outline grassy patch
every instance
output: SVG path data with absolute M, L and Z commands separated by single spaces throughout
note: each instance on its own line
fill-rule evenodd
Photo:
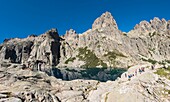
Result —
M 162 76 L 166 77 L 168 74 L 164 68 L 160 68 L 162 69 L 158 69 L 155 73 L 161 76 Z
M 100 48 L 101 46 L 102 45 L 97 45 L 97 48 Z
M 170 79 L 170 67 L 166 68 L 167 69 L 163 68 L 159 69 L 154 73 L 160 75 L 162 77 L 167 77 L 165 78 Z
M 115 50 L 111 52 L 109 52 L 106 54 L 104 54 L 104 58 L 105 56 L 108 60 L 110 64 L 114 64 L 115 66 L 116 61 L 114 60 L 118 57 L 127 57 L 118 51 L 116 50 Z
M 87 47 L 83 48 L 79 48 L 79 54 L 77 56 L 80 60 L 85 61 L 86 64 L 81 67 L 90 68 L 95 67 L 101 65 L 104 67 L 107 67 L 107 65 L 95 55 L 93 51 L 91 51 L 88 49 L 87 48 Z
M 170 63 L 170 60 L 165 60 L 165 62 Z
M 126 57 L 126 56 L 116 50 L 115 51 L 109 52 L 103 56 L 107 57 L 105 56 L 107 56 L 111 59 L 116 59 L 116 57 Z

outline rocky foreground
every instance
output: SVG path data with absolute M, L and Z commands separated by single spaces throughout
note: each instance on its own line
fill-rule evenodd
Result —
M 131 67 L 127 72 L 123 73 L 121 77 L 117 78 L 117 80 L 113 81 L 102 82 L 94 80 L 88 80 L 78 79 L 70 81 L 65 81 L 58 79 L 53 76 L 49 76 L 44 72 L 36 71 L 32 71 L 29 69 L 22 69 L 23 66 L 19 65 L 20 64 L 2 63 L 0 71 L 0 102 L 57 102 L 170 102 L 170 80 L 164 77 L 162 77 L 155 73 L 158 68 L 162 66 L 156 66 L 154 70 L 151 70 L 151 64 L 144 64 Z M 124 74 L 131 74 L 135 72 L 133 71 L 141 67 L 145 67 L 145 72 L 139 73 L 133 77 L 129 80 Z

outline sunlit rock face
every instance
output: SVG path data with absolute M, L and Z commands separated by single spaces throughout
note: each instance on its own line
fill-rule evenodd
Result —
M 136 63 L 142 62 L 142 59 L 150 59 L 155 60 L 160 62 L 165 60 L 169 60 L 170 59 L 169 54 L 170 56 L 170 49 L 169 45 L 170 31 L 169 27 L 170 23 L 164 19 L 160 19 L 156 17 L 152 20 L 149 21 L 151 22 L 146 21 L 142 21 L 134 27 L 134 29 L 127 33 L 120 31 L 114 18 L 109 12 L 106 12 L 96 19 L 92 25 L 92 28 L 81 34 L 76 34 L 76 31 L 71 29 L 70 31 L 67 31 L 63 38 L 64 38 L 64 42 L 62 45 L 62 50 L 60 51 L 64 57 L 61 57 L 61 63 L 59 63 L 59 66 L 79 67 L 87 64 L 88 63 L 86 59 L 90 60 L 86 54 L 83 55 L 83 51 L 89 52 L 86 50 L 90 50 L 99 60 L 98 61 L 94 61 L 96 66 L 100 66 L 105 67 L 103 66 L 112 67 L 127 67 L 132 65 Z M 79 54 L 82 54 L 83 58 L 80 58 Z M 81 50 L 79 49 L 85 49 L 83 50 L 79 51 Z
M 32 50 L 30 54 L 30 56 L 28 60 L 28 63 L 27 64 L 32 67 L 38 68 L 40 70 L 51 66 L 55 66 L 59 63 L 60 53 L 60 38 L 56 29 L 52 29 L 48 31 L 41 35 L 36 38 L 38 39 L 34 41 L 34 46 L 33 44 Z
M 104 13 L 100 16 L 100 17 L 95 20 L 92 26 L 92 29 L 98 29 L 108 27 L 116 29 L 118 29 L 118 28 L 117 24 L 115 20 L 111 14 L 110 12 L 106 12 Z

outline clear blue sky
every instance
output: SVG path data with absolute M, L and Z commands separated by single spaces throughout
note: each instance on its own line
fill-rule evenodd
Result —
M 60 35 L 64 34 L 66 30 L 71 28 L 75 29 L 79 34 L 85 31 L 90 28 L 94 20 L 106 11 L 111 12 L 118 24 L 120 30 L 128 32 L 131 29 L 138 23 L 142 20 L 149 20 L 156 16 L 156 17 L 165 18 L 166 20 L 170 20 L 170 0 L 0 0 L 0 43 L 6 38 L 20 37 L 21 38 L 27 37 L 30 34 L 36 34 L 38 35 L 42 33 L 51 28 L 57 28 Z

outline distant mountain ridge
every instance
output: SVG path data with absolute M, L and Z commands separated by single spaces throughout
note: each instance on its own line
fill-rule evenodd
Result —
M 110 12 L 106 12 L 96 19 L 92 25 L 92 28 L 81 34 L 77 34 L 75 30 L 71 29 L 68 32 L 67 30 L 65 35 L 59 36 L 57 29 L 52 29 L 39 36 L 30 36 L 24 39 L 15 38 L 10 40 L 6 40 L 3 44 L 0 45 L 0 57 L 1 61 L 9 61 L 9 62 L 22 64 L 35 70 L 45 70 L 50 67 L 84 67 L 88 68 L 93 67 L 110 67 L 127 68 L 135 64 L 143 62 L 155 62 L 165 63 L 170 60 L 170 21 L 166 21 L 165 19 L 160 20 L 159 18 L 155 18 L 149 22 L 147 21 L 143 21 L 136 25 L 133 30 L 132 30 L 126 34 L 119 30 L 116 22 L 114 18 Z

